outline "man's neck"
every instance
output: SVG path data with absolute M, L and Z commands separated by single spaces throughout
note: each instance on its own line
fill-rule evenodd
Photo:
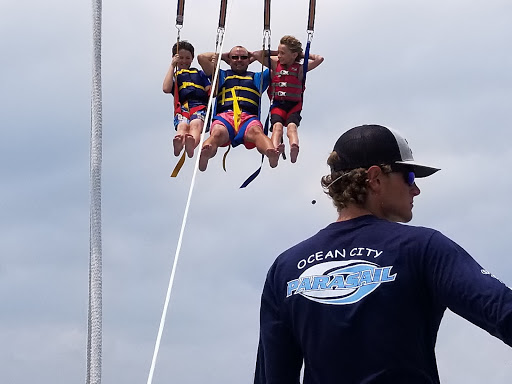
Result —
M 345 221 L 353 219 L 362 216 L 367 215 L 371 215 L 372 213 L 367 209 L 358 205 L 352 204 L 348 204 L 350 205 L 340 211 L 339 214 L 337 221 Z

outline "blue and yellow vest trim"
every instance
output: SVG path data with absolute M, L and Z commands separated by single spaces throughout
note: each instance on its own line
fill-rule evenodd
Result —
M 227 70 L 224 82 L 220 87 L 220 89 L 217 95 L 217 107 L 216 112 L 221 113 L 230 110 L 235 111 L 237 103 L 241 111 L 253 115 L 259 115 L 260 92 L 257 86 L 254 82 L 254 73 L 243 76 L 235 74 L 232 70 Z

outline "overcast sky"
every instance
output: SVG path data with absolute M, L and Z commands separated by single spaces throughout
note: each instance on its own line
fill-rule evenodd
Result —
M 244 191 L 237 187 L 259 166 L 260 154 L 237 147 L 229 153 L 226 173 L 222 169 L 222 151 L 210 161 L 207 171 L 197 176 L 162 344 L 153 382 L 240 384 L 252 382 L 258 336 L 259 299 L 266 272 L 278 254 L 336 219 L 336 211 L 319 186 L 320 177 L 329 171 L 325 163 L 336 139 L 345 130 L 364 123 L 377 123 L 397 129 L 408 139 L 417 160 L 440 167 L 442 171 L 418 183 L 422 193 L 415 200 L 413 225 L 435 227 L 461 245 L 483 266 L 512 286 L 510 201 L 512 181 L 506 169 L 512 164 L 511 134 L 512 64 L 512 2 L 508 0 L 428 0 L 321 0 L 317 5 L 315 32 L 311 51 L 325 57 L 324 63 L 309 74 L 300 133 L 301 151 L 296 165 L 284 160 L 273 170 L 265 162 L 261 175 Z M 0 168 L 2 176 L 0 230 L 0 370 L 3 383 L 32 384 L 85 383 L 86 365 L 89 235 L 89 154 L 92 39 L 91 2 L 37 1 L 0 2 L 1 115 Z M 170 49 L 176 38 L 176 4 L 167 1 L 127 2 L 116 0 L 103 3 L 103 383 L 146 383 L 195 161 L 188 160 L 177 179 L 168 177 L 177 160 L 172 154 L 172 96 L 161 93 L 161 85 L 171 59 Z M 438 364 L 442 383 L 485 383 L 509 384 L 512 377 L 512 350 L 499 340 L 448 311 L 441 325 L 437 347 Z M 263 1 L 231 0 L 225 39 L 225 51 L 239 43 L 253 50 L 262 48 Z M 186 0 L 182 38 L 193 42 L 197 53 L 215 50 L 219 3 L 211 0 Z M 282 34 L 293 34 L 305 43 L 308 1 L 274 1 L 272 5 L 272 44 L 275 49 Z

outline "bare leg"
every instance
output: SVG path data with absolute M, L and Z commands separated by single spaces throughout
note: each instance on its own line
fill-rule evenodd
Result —
M 190 124 L 189 134 L 185 135 L 185 150 L 189 158 L 192 158 L 194 154 L 194 151 L 198 144 L 199 144 L 200 138 L 204 123 L 201 119 L 193 119 Z
M 184 146 L 185 142 L 185 135 L 188 130 L 189 126 L 186 122 L 180 122 L 178 125 L 177 129 L 177 133 L 174 138 L 173 141 L 174 156 L 179 156 Z
M 289 123 L 287 127 L 287 136 L 289 140 L 290 146 L 290 158 L 292 163 L 295 163 L 297 159 L 299 151 L 299 142 L 298 138 L 297 125 L 294 123 Z
M 199 171 L 205 171 L 207 167 L 209 159 L 215 156 L 216 153 L 219 146 L 224 144 L 229 141 L 229 135 L 228 131 L 226 127 L 220 124 L 215 124 L 210 131 L 210 136 L 203 144 L 200 155 L 199 164 Z
M 254 143 L 258 151 L 268 157 L 270 166 L 274 169 L 278 164 L 279 156 L 280 154 L 277 148 L 275 148 L 271 140 L 268 136 L 263 133 L 261 126 L 257 125 L 251 125 L 247 130 L 245 135 L 245 139 L 252 143 Z
M 276 122 L 273 126 L 271 138 L 271 140 L 274 146 L 274 148 L 277 148 L 281 154 L 284 150 L 284 144 L 282 143 L 283 131 L 283 127 L 282 123 L 278 122 Z
M 298 144 L 292 144 L 290 149 L 290 153 L 291 163 L 295 163 L 297 159 L 299 151 L 299 147 Z

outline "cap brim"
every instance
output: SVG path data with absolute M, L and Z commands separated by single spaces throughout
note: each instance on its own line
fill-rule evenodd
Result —
M 415 177 L 420 178 L 427 177 L 431 175 L 440 170 L 440 169 L 419 164 L 413 161 L 395 161 L 395 163 L 399 164 L 403 164 L 412 167 L 415 174 Z

